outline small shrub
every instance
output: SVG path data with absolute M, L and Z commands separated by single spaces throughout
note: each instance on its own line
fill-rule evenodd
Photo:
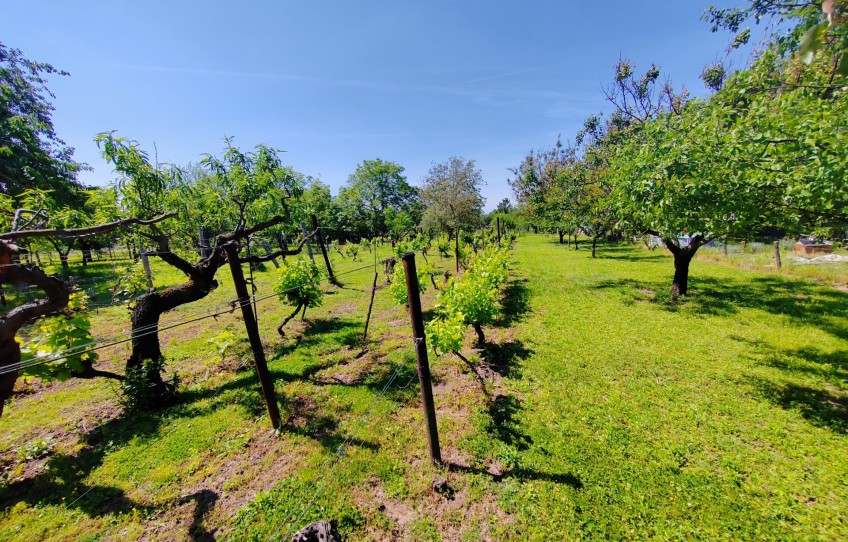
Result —
M 165 366 L 165 360 L 161 358 L 157 360 L 145 360 L 142 365 L 128 368 L 120 389 L 120 401 L 125 410 L 130 412 L 151 411 L 173 403 L 179 383 L 179 376 L 175 373 L 169 382 L 162 382 L 161 375 Z
M 321 275 L 319 268 L 312 262 L 304 258 L 288 259 L 278 272 L 277 281 L 274 286 L 274 290 L 283 302 L 291 306 L 300 307 L 298 306 L 316 307 L 321 305 L 323 301 L 323 292 L 319 287 Z

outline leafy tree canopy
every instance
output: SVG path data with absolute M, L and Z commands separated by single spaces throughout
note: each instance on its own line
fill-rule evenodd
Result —
M 49 64 L 28 60 L 20 50 L 9 48 L 0 42 L 0 193 L 15 197 L 29 189 L 50 190 L 57 199 L 66 202 L 78 199 L 81 187 L 76 180 L 76 173 L 86 166 L 73 161 L 73 149 L 69 147 L 56 135 L 52 121 L 53 106 L 49 100 L 55 97 L 46 85 L 48 75 L 69 75 Z
M 458 228 L 475 229 L 480 224 L 484 200 L 481 194 L 481 187 L 485 182 L 474 161 L 452 156 L 447 162 L 434 164 L 425 179 L 422 191 L 422 201 L 425 207 L 421 225 L 427 229 L 454 230 Z

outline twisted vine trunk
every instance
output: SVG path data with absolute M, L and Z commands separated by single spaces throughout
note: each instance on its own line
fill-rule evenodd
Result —
M 126 371 L 143 366 L 145 360 L 158 361 L 162 358 L 159 336 L 159 321 L 162 314 L 179 306 L 197 301 L 204 298 L 218 286 L 212 270 L 210 277 L 208 271 L 205 276 L 199 274 L 183 284 L 160 291 L 154 291 L 143 295 L 138 298 L 132 311 L 132 352 L 126 363 Z M 148 383 L 155 391 L 162 392 L 168 391 L 160 373 L 154 371 L 150 373 Z
M 478 345 L 481 348 L 485 346 L 485 338 L 484 333 L 482 327 L 479 323 L 473 323 L 472 325 L 477 335 L 477 339 Z
M 47 294 L 46 299 L 36 300 L 14 308 L 0 318 L 0 368 L 12 366 L 22 361 L 20 346 L 15 337 L 20 328 L 42 316 L 57 313 L 66 307 L 69 301 L 69 292 L 65 284 L 57 277 L 47 275 L 36 266 L 30 265 L 13 264 L 14 256 L 19 255 L 21 251 L 16 245 L 0 240 L 0 284 L 9 283 L 25 283 L 41 289 Z M 15 383 L 19 375 L 19 371 L 15 370 L 0 374 L 0 416 L 2 414 L 5 401 L 12 396 Z

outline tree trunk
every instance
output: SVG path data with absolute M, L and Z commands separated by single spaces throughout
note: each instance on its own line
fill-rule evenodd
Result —
M 592 258 L 595 258 L 596 256 L 596 252 L 597 236 L 593 236 L 592 241 Z
M 142 366 L 145 360 L 159 361 L 162 357 L 159 339 L 159 319 L 162 314 L 179 306 L 199 300 L 207 296 L 218 285 L 214 279 L 206 280 L 197 278 L 190 280 L 186 283 L 159 291 L 150 292 L 139 297 L 136 301 L 131 317 L 133 338 L 132 343 L 132 353 L 126 364 L 127 370 Z M 154 371 L 150 373 L 151 380 L 149 384 L 157 391 L 166 391 L 166 386 L 159 373 Z
M 479 347 L 485 347 L 485 338 L 484 333 L 482 327 L 479 323 L 473 323 L 473 327 L 477 335 L 477 342 Z
M 688 294 L 688 280 L 689 268 L 692 257 L 687 251 L 682 251 L 674 255 L 674 262 L 675 270 L 671 292 L 672 296 L 684 296 Z
M 675 271 L 671 291 L 673 297 L 688 295 L 688 277 L 690 264 L 697 251 L 707 240 L 700 236 L 696 236 L 690 240 L 689 246 L 681 248 L 676 241 L 669 238 L 664 238 L 663 240 L 666 246 L 672 253 L 674 257 L 674 261 Z
M 557 232 L 559 236 L 559 244 L 563 244 L 564 242 L 564 232 L 560 229 L 558 229 Z
M 0 339 L 0 360 L 3 360 L 0 366 L 12 365 L 21 362 L 21 353 L 19 344 L 12 335 L 10 339 L 4 340 Z M 6 399 L 12 396 L 14 386 L 19 374 L 18 370 L 0 375 L 0 417 L 2 415 Z
M 574 234 L 574 249 L 577 250 L 579 249 L 578 240 L 579 231 Z

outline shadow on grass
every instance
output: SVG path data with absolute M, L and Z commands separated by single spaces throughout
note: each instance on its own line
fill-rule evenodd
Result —
M 180 504 L 185 504 L 191 501 L 196 501 L 196 506 L 192 516 L 192 522 L 189 527 L 188 532 L 190 539 L 195 542 L 212 542 L 215 538 L 215 531 L 205 530 L 202 525 L 206 516 L 212 509 L 219 498 L 219 494 L 212 490 L 206 489 L 202 489 L 194 493 L 180 499 Z
M 784 409 L 797 411 L 814 426 L 825 428 L 842 435 L 848 434 L 848 395 L 837 395 L 829 391 L 788 383 L 781 385 L 765 380 L 759 380 L 757 387 L 765 398 L 774 404 Z
M 485 358 L 487 363 L 487 367 L 503 377 L 511 377 L 516 378 L 520 377 L 520 362 L 528 358 L 534 352 L 526 347 L 522 341 L 517 339 L 499 344 L 491 343 L 487 343 L 485 349 Z
M 528 279 L 511 279 L 504 290 L 501 302 L 502 306 L 501 315 L 496 324 L 497 327 L 510 327 L 516 323 L 522 321 L 524 316 L 529 310 L 530 293 L 527 287 Z
M 33 477 L 13 482 L 0 490 L 0 510 L 6 511 L 18 503 L 24 502 L 34 506 L 52 505 L 78 509 L 90 517 L 98 517 L 129 512 L 135 509 L 150 512 L 154 509 L 128 499 L 123 490 L 111 486 L 87 485 L 84 481 L 92 471 L 101 465 L 106 454 L 136 439 L 155 439 L 163 418 L 152 414 L 137 414 L 114 418 L 92 429 L 80 437 L 82 448 L 75 454 L 58 453 L 49 457 L 44 469 Z
M 521 431 L 517 417 L 521 409 L 521 403 L 516 397 L 509 395 L 496 395 L 487 406 L 487 411 L 490 421 L 487 428 L 488 432 L 503 443 L 513 447 L 519 451 L 527 450 L 533 442 L 532 438 Z
M 596 252 L 597 259 L 605 259 L 636 262 L 652 262 L 670 259 L 670 254 L 663 246 L 652 250 L 643 250 L 635 248 L 629 244 L 617 243 L 603 244 L 599 243 Z M 589 256 L 591 256 L 591 244 L 588 245 Z
M 730 339 L 749 345 L 752 360 L 786 372 L 824 379 L 830 386 L 843 388 L 848 381 L 848 350 L 841 350 L 826 352 L 812 346 L 807 346 L 797 349 L 779 349 L 761 340 L 752 340 L 736 335 L 730 335 Z
M 583 489 L 584 485 L 578 477 L 571 473 L 547 473 L 523 468 L 519 468 L 498 473 L 491 472 L 483 469 L 449 463 L 445 465 L 448 471 L 469 474 L 475 474 L 487 476 L 496 482 L 500 482 L 504 479 L 509 478 L 516 479 L 522 481 L 544 481 L 571 486 L 573 489 Z
M 272 358 L 282 358 L 300 348 L 311 346 L 321 343 L 330 345 L 347 346 L 361 346 L 361 337 L 364 330 L 364 317 L 361 322 L 337 318 L 311 318 L 307 317 L 305 321 L 306 326 L 302 333 L 297 334 L 291 330 L 287 331 L 287 338 L 285 343 L 274 347 Z
M 776 276 L 753 276 L 746 280 L 732 279 L 719 279 L 694 275 L 690 279 L 690 295 L 675 300 L 667 293 L 671 283 L 666 284 L 628 279 L 601 281 L 591 287 L 600 290 L 616 290 L 634 301 L 648 301 L 666 310 L 672 311 L 685 310 L 690 313 L 714 316 L 732 316 L 742 308 L 758 310 L 791 318 L 800 324 L 812 325 L 840 339 L 848 340 L 848 318 L 843 318 L 848 312 L 848 294 L 826 287 L 799 280 Z

